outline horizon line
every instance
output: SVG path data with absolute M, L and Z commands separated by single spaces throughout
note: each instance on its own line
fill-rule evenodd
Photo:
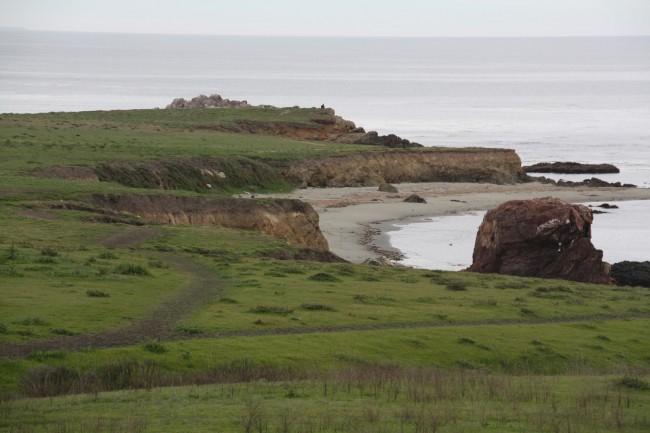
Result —
M 0 32 L 63 33 L 73 33 L 115 35 L 156 36 L 187 36 L 240 37 L 294 38 L 316 38 L 325 39 L 329 38 L 333 39 L 337 38 L 354 39 L 433 39 L 437 38 L 442 39 L 523 39 L 528 38 L 532 39 L 553 38 L 627 38 L 650 37 L 650 34 L 615 34 L 610 35 L 604 34 L 566 35 L 463 35 L 456 35 L 454 36 L 444 35 L 329 35 L 267 34 L 229 34 L 207 33 L 171 33 L 149 32 L 107 31 L 69 30 L 43 29 L 34 29 L 16 26 L 0 26 Z

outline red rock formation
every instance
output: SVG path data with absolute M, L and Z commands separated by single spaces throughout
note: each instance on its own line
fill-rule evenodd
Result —
M 487 213 L 478 231 L 473 256 L 473 263 L 469 271 L 565 279 L 585 282 L 602 283 L 610 283 L 609 265 L 602 261 L 602 251 L 595 249 L 591 242 L 591 226 L 593 219 L 592 211 L 588 207 L 570 204 L 555 198 L 541 198 L 541 199 L 509 201 Z

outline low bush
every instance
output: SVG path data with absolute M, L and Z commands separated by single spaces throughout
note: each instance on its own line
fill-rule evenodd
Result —
M 167 350 L 164 346 L 160 344 L 155 342 L 151 342 L 144 345 L 143 348 L 146 352 L 147 351 L 151 353 L 158 354 L 166 353 L 168 351 Z
M 106 298 L 111 296 L 107 293 L 99 290 L 91 289 L 86 291 L 86 295 L 89 297 L 102 298 Z
M 43 264 L 54 264 L 58 262 L 51 256 L 41 256 L 43 257 L 39 257 L 36 261 L 36 263 Z
M 306 310 L 315 311 L 337 311 L 332 307 L 328 305 L 320 304 L 314 304 L 306 303 L 301 305 L 301 308 Z
M 148 269 L 140 265 L 133 264 L 127 263 L 122 263 L 115 268 L 114 272 L 118 274 L 124 275 L 145 276 L 149 276 L 151 275 Z
M 461 281 L 451 281 L 446 283 L 446 289 L 452 291 L 466 291 L 467 289 L 467 285 L 465 282 Z
M 7 326 L 1 323 L 0 324 L 0 334 L 6 334 L 8 333 L 8 329 Z
M 55 249 L 48 247 L 41 249 L 41 255 L 43 256 L 50 257 L 54 257 L 58 256 L 58 252 Z
M 113 260 L 119 258 L 115 254 L 109 251 L 105 251 L 107 252 L 100 253 L 98 256 L 98 258 L 108 260 Z
M 234 299 L 226 297 L 222 297 L 224 298 L 220 298 L 219 301 L 220 303 L 229 304 L 238 304 L 238 301 Z
M 40 362 L 51 359 L 62 359 L 66 356 L 65 352 L 61 351 L 34 351 L 28 355 L 27 359 L 34 360 Z
M 339 282 L 340 280 L 334 276 L 330 274 L 321 272 L 322 273 L 317 273 L 307 278 L 312 281 L 325 282 Z
M 50 332 L 56 335 L 71 336 L 76 335 L 78 334 L 74 332 L 63 328 L 54 328 L 50 330 Z
M 148 266 L 154 268 L 163 269 L 167 269 L 169 266 L 162 261 L 160 260 L 151 260 L 148 262 Z
M 49 323 L 44 320 L 37 317 L 30 317 L 32 318 L 27 318 L 16 321 L 15 324 L 27 326 L 47 326 Z
M 175 330 L 179 332 L 188 335 L 198 335 L 203 333 L 203 329 L 202 331 L 201 329 L 196 327 L 178 326 Z
M 292 310 L 286 307 L 280 306 L 267 306 L 261 305 L 250 309 L 249 312 L 257 314 L 271 314 L 286 315 L 292 313 Z
M 650 390 L 650 384 L 645 381 L 635 377 L 625 376 L 616 383 L 619 385 L 631 389 L 635 390 L 646 391 Z
M 534 311 L 527 308 L 521 308 L 520 311 L 521 314 L 525 316 L 533 317 L 537 317 L 537 315 Z

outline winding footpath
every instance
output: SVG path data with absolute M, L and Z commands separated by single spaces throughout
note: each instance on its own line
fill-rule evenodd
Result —
M 187 276 L 188 281 L 178 294 L 157 306 L 147 317 L 122 327 L 97 333 L 60 337 L 23 343 L 10 343 L 0 345 L 0 356 L 11 357 L 24 357 L 35 351 L 58 350 L 76 351 L 80 350 L 132 345 L 151 340 L 165 340 L 175 337 L 175 323 L 219 295 L 221 285 L 213 271 L 197 262 L 182 256 L 160 253 L 155 256 Z M 151 227 L 130 227 L 111 236 L 102 242 L 104 246 L 115 248 L 127 248 L 136 246 L 159 235 L 161 230 Z

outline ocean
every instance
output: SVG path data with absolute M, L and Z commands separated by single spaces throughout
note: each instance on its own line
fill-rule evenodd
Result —
M 0 113 L 96 110 L 163 107 L 174 98 L 216 93 L 232 99 L 245 99 L 254 104 L 319 106 L 323 103 L 367 129 L 396 134 L 428 146 L 475 146 L 515 148 L 525 164 L 547 161 L 609 162 L 621 167 L 622 173 L 597 177 L 650 187 L 650 37 L 564 38 L 308 38 L 144 35 L 15 31 L 1 31 L 0 36 Z M 619 223 L 626 225 L 627 213 L 623 210 L 617 213 Z M 643 228 L 641 238 L 650 238 L 650 230 Z M 583 178 L 587 176 L 555 176 L 568 179 Z M 643 208 L 650 213 L 650 206 L 642 203 Z

